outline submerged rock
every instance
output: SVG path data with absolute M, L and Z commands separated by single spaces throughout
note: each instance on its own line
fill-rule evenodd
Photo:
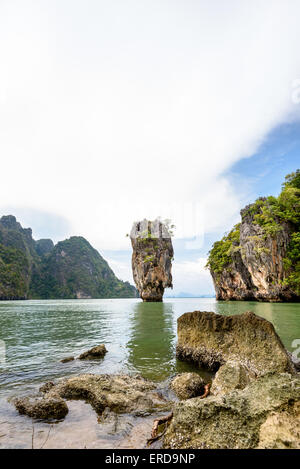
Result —
M 203 379 L 196 373 L 190 373 L 186 372 L 188 373 L 183 373 L 177 376 L 172 380 L 171 385 L 171 389 L 174 391 L 178 398 L 183 399 L 187 399 L 198 396 L 203 394 L 205 383 Z
M 104 344 L 103 344 L 96 346 L 83 353 L 78 357 L 80 360 L 87 359 L 103 358 L 107 352 L 107 350 Z
M 294 367 L 285 349 L 272 324 L 268 321 L 256 315 L 252 312 L 246 312 L 240 315 L 226 316 L 217 314 L 213 312 L 205 312 L 196 311 L 183 314 L 178 320 L 178 340 L 176 352 L 178 359 L 195 362 L 200 366 L 213 370 L 218 370 L 218 368 L 229 360 L 233 360 L 242 365 L 249 375 L 259 376 L 271 372 L 295 372 Z
M 242 390 L 235 390 L 225 395 L 211 396 L 204 399 L 198 397 L 177 403 L 173 409 L 173 418 L 165 434 L 164 443 L 164 448 L 186 448 L 201 449 L 205 448 L 228 449 L 269 448 L 299 448 L 300 436 L 299 422 L 300 412 L 300 378 L 296 375 L 292 376 L 286 372 L 279 374 L 269 374 L 256 379 Z
M 170 234 L 166 226 L 158 220 L 152 221 L 145 220 L 134 223 L 130 235 L 133 250 L 132 259 L 132 264 L 133 276 L 136 286 L 143 301 L 149 302 L 153 301 L 160 302 L 163 296 L 165 288 L 172 288 L 171 264 L 173 257 L 173 248 Z
M 66 363 L 74 360 L 75 358 L 72 356 L 68 356 L 70 357 L 67 357 L 61 360 L 61 363 Z
M 131 377 L 127 375 L 106 375 L 84 374 L 63 380 L 49 390 L 45 398 L 82 399 L 90 403 L 96 412 L 100 414 L 107 408 L 117 413 L 133 413 L 153 412 L 154 410 L 168 408 L 168 403 L 156 392 L 156 384 L 139 377 Z
M 50 397 L 39 399 L 37 398 L 35 399 L 27 397 L 14 399 L 14 403 L 16 408 L 20 414 L 25 414 L 32 418 L 41 419 L 63 419 L 67 415 L 68 411 L 68 407 L 65 401 L 58 397 Z

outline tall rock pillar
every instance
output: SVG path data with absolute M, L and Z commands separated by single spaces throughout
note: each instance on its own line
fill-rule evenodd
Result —
M 161 302 L 165 288 L 173 288 L 171 271 L 173 256 L 173 248 L 170 234 L 167 227 L 159 220 L 149 221 L 145 219 L 134 223 L 130 235 L 133 250 L 132 259 L 132 263 L 133 277 L 137 288 L 143 301 L 148 302 Z

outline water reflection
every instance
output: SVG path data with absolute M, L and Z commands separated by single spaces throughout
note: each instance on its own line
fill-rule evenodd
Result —
M 174 324 L 172 304 L 168 303 L 139 303 L 135 304 L 130 318 L 131 324 L 131 328 L 130 339 L 127 344 L 129 369 L 138 370 L 145 377 L 159 380 L 167 377 L 171 372 L 174 367 L 174 361 L 175 338 L 176 332 L 174 328 Z
M 295 338 L 300 338 L 300 307 L 299 303 L 284 303 L 252 302 L 246 302 L 240 301 L 232 302 L 219 301 L 215 302 L 213 310 L 218 313 L 225 315 L 240 314 L 246 311 L 252 311 L 257 315 L 266 319 L 272 323 L 286 348 L 290 351 L 293 351 L 292 343 Z

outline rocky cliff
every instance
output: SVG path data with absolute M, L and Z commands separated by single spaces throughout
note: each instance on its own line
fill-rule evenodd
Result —
M 217 300 L 254 300 L 277 301 L 299 301 L 300 295 L 300 171 L 287 176 L 283 189 L 278 198 L 273 197 L 261 198 L 241 211 L 241 223 L 235 226 L 232 231 L 221 240 L 216 242 L 209 254 L 208 264 L 214 283 Z
M 170 232 L 166 226 L 159 220 L 151 221 L 145 220 L 133 224 L 130 236 L 133 250 L 132 259 L 132 263 L 133 277 L 137 288 L 143 301 L 149 302 L 153 301 L 160 302 L 163 296 L 165 288 L 172 288 L 172 279 L 171 270 L 173 255 L 173 250 Z
M 117 279 L 111 268 L 98 252 L 90 244 L 84 237 L 74 236 L 66 240 L 58 243 L 51 252 L 43 256 L 41 262 L 41 269 L 39 275 L 33 278 L 31 294 L 33 298 L 121 298 L 136 297 L 136 289 L 128 283 Z
M 39 267 L 39 257 L 35 249 L 35 242 L 32 237 L 32 233 L 31 229 L 23 229 L 14 216 L 3 216 L 0 220 L 0 299 L 27 299 L 33 273 L 38 271 Z
M 136 289 L 127 282 L 119 281 L 107 263 L 95 249 L 83 237 L 74 237 L 59 243 L 55 246 L 49 238 L 36 241 L 32 238 L 32 232 L 30 228 L 24 229 L 13 215 L 0 218 L 0 300 L 39 298 L 43 299 L 54 298 L 109 298 L 136 297 Z

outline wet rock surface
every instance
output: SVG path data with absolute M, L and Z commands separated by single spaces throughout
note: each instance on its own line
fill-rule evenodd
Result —
M 62 380 L 51 388 L 45 396 L 47 398 L 82 399 L 91 404 L 95 411 L 100 414 L 107 408 L 117 413 L 150 413 L 157 409 L 163 408 L 169 405 L 165 399 L 156 392 L 156 384 L 139 377 L 131 377 L 127 375 L 103 375 L 85 374 Z
M 196 373 L 182 373 L 174 378 L 171 383 L 171 388 L 176 395 L 180 399 L 187 399 L 202 395 L 204 391 L 205 382 L 201 376 Z
M 286 411 L 271 412 L 260 428 L 258 448 L 261 449 L 300 449 L 300 403 L 298 400 L 295 404 L 291 404 Z
M 103 358 L 107 352 L 107 350 L 104 344 L 102 344 L 97 346 L 96 346 L 79 355 L 79 357 L 77 357 L 81 360 L 87 359 Z
M 269 374 L 256 379 L 243 389 L 232 391 L 224 395 L 212 396 L 202 399 L 198 397 L 177 403 L 173 408 L 173 418 L 165 434 L 164 443 L 164 448 L 187 448 L 200 449 L 209 448 L 226 449 L 275 448 L 292 448 L 299 447 L 299 425 L 300 381 L 297 375 L 293 376 L 287 373 Z
M 132 264 L 133 276 L 136 286 L 143 301 L 150 302 L 161 302 L 165 288 L 172 288 L 172 276 L 171 271 L 173 255 L 173 248 L 170 234 L 167 228 L 161 221 L 157 220 L 153 221 L 144 220 L 139 222 L 134 223 L 130 235 L 133 250 L 132 259 Z
M 219 395 L 226 394 L 236 389 L 243 389 L 250 383 L 251 379 L 254 379 L 254 375 L 251 375 L 247 369 L 242 365 L 238 362 L 230 360 L 220 367 L 216 374 L 211 387 L 210 392 L 213 395 Z
M 61 360 L 61 363 L 67 363 L 74 360 L 75 358 L 72 356 L 68 357 L 66 357 Z
M 213 312 L 205 312 L 196 311 L 183 314 L 178 320 L 178 341 L 176 351 L 177 357 L 182 360 L 191 361 L 205 368 L 216 370 L 229 360 L 237 361 L 250 375 L 259 376 L 271 372 L 295 372 L 294 366 L 272 324 L 268 321 L 250 312 L 246 312 L 240 315 L 228 316 L 219 315 Z
M 16 408 L 20 414 L 24 414 L 30 417 L 37 419 L 42 419 L 46 420 L 51 419 L 63 419 L 67 415 L 68 411 L 68 407 L 64 400 L 58 397 L 51 397 L 40 399 L 26 397 L 22 398 L 14 399 L 14 404 Z

